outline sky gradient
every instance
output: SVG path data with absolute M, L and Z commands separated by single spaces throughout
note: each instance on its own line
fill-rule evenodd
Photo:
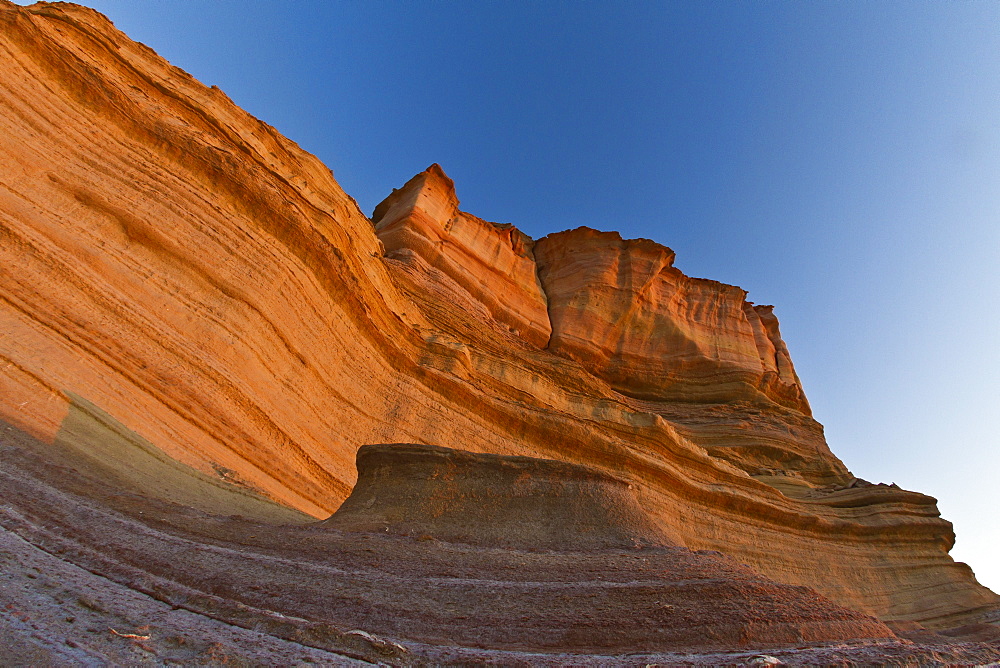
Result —
M 438 161 L 456 182 L 463 209 L 488 220 L 512 223 L 533 237 L 582 225 L 655 240 L 674 249 L 682 272 L 743 286 L 754 302 L 772 304 L 809 399 L 834 451 L 858 477 L 930 493 L 959 536 L 952 556 L 971 565 L 982 583 L 1000 593 L 1000 521 L 996 510 L 1000 469 L 1000 307 L 994 294 L 1000 267 L 1000 3 L 789 2 L 607 3 L 294 2 L 85 0 L 126 32 L 271 125 L 323 160 L 366 212 L 415 173 Z

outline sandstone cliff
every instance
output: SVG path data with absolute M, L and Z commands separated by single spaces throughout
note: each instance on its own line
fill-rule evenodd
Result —
M 473 301 L 482 308 L 485 315 L 508 327 L 514 333 L 535 346 L 544 347 L 551 334 L 545 299 L 532 253 L 533 241 L 511 225 L 497 225 L 460 211 L 453 182 L 436 163 L 415 177 L 381 203 L 371 216 L 388 257 L 426 262 L 428 266 L 440 271 L 451 280 Z
M 674 252 L 648 239 L 624 240 L 619 235 L 582 228 L 547 236 L 537 245 L 538 270 L 547 296 L 553 327 L 551 351 L 576 359 L 623 394 L 645 399 L 702 403 L 726 403 L 769 399 L 809 415 L 809 408 L 769 307 L 756 307 L 745 300 L 747 293 L 739 288 L 708 280 L 689 278 L 673 267 Z
M 435 166 L 414 178 L 376 209 L 374 226 L 321 163 L 266 125 L 122 34 L 96 12 L 73 5 L 41 3 L 25 9 L 0 0 L 0 329 L 0 418 L 51 444 L 73 442 L 67 422 L 81 399 L 175 459 L 321 519 L 337 509 L 355 483 L 354 454 L 367 443 L 423 443 L 493 454 L 537 456 L 590 466 L 629 481 L 669 541 L 689 548 L 719 550 L 779 582 L 811 586 L 840 604 L 890 620 L 911 620 L 942 628 L 980 619 L 1000 601 L 947 555 L 954 537 L 931 497 L 856 481 L 829 449 L 806 401 L 770 309 L 751 305 L 740 288 L 685 276 L 672 266 L 673 252 L 654 243 L 579 228 L 534 242 L 516 230 L 460 212 L 451 181 Z

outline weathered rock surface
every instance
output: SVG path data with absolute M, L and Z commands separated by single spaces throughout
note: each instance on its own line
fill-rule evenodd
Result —
M 435 163 L 394 192 L 375 209 L 372 219 L 388 257 L 410 262 L 422 262 L 436 269 L 453 282 L 456 288 L 498 322 L 508 326 L 515 335 L 536 346 L 545 347 L 551 333 L 545 295 L 540 286 L 532 251 L 534 242 L 510 224 L 491 223 L 460 211 L 453 181 Z
M 114 605 L 116 631 L 141 635 L 148 654 L 175 652 L 213 625 L 232 634 L 234 626 L 252 629 L 280 648 L 279 641 L 397 665 L 428 663 L 419 644 L 482 648 L 508 652 L 556 652 L 605 655 L 812 645 L 831 642 L 896 644 L 893 632 L 874 618 L 834 604 L 807 587 L 778 584 L 717 553 L 700 553 L 678 546 L 598 546 L 586 536 L 565 536 L 557 551 L 546 545 L 497 548 L 489 525 L 470 525 L 460 544 L 429 535 L 403 536 L 426 529 L 428 516 L 407 515 L 389 531 L 346 532 L 333 521 L 344 513 L 348 525 L 366 513 L 346 507 L 327 521 L 308 524 L 262 524 L 236 516 L 218 516 L 144 496 L 117 494 L 117 488 L 65 467 L 54 467 L 31 454 L 39 448 L 7 430 L 0 434 L 0 494 L 6 499 L 33 499 L 16 514 L 0 507 L 0 543 L 11 542 L 17 556 L 39 557 L 13 542 L 5 531 L 15 531 L 51 553 L 72 552 L 76 561 L 93 573 L 203 619 L 197 627 L 188 620 L 154 618 L 137 634 L 139 607 L 150 608 L 149 602 L 126 600 Z M 584 478 L 607 485 L 607 476 L 573 465 L 408 447 L 395 458 L 385 445 L 364 454 L 379 460 L 368 472 L 383 477 L 379 499 L 362 490 L 362 504 L 371 501 L 370 513 L 386 517 L 399 512 L 397 486 L 412 490 L 416 472 L 418 487 L 441 495 L 430 511 L 483 516 L 493 512 L 493 498 L 455 498 L 454 489 L 485 491 L 482 483 L 510 473 L 543 475 L 545 484 L 528 485 L 525 494 L 553 510 L 552 492 L 561 480 L 571 490 L 569 499 L 582 500 L 579 484 Z M 17 612 L 33 622 L 47 610 L 16 592 Z M 83 607 L 71 598 L 71 610 L 100 608 L 105 586 L 98 583 Z M 102 650 L 104 630 L 94 639 L 82 632 L 76 646 Z M 456 478 L 425 479 L 423 468 L 443 472 L 456 463 Z M 193 475 L 187 485 L 189 493 L 209 483 Z M 75 472 L 71 485 L 58 483 L 59 475 Z M 62 586 L 61 595 L 72 594 L 72 581 Z M 23 566 L 8 564 L 18 576 Z
M 630 483 L 663 534 L 686 548 L 719 550 L 777 582 L 811 586 L 838 603 L 895 622 L 913 621 L 936 628 L 994 622 L 1000 600 L 948 556 L 954 534 L 928 496 L 884 486 L 861 486 L 829 449 L 809 410 L 769 310 L 751 307 L 740 289 L 682 276 L 663 247 L 586 230 L 553 235 L 534 244 L 518 232 L 462 214 L 444 172 L 431 168 L 391 197 L 376 213 L 378 231 L 320 162 L 228 100 L 123 35 L 97 13 L 79 6 L 42 3 L 24 9 L 0 0 L 0 417 L 52 446 L 94 448 L 74 421 L 73 405 L 92 406 L 114 430 L 221 481 L 236 482 L 257 501 L 267 498 L 320 519 L 337 509 L 355 484 L 355 453 L 365 443 L 430 443 L 484 453 L 540 457 L 590 466 Z
M 770 307 L 755 306 L 745 300 L 747 293 L 738 287 L 686 276 L 673 266 L 675 252 L 647 239 L 623 240 L 619 234 L 580 228 L 547 236 L 538 242 L 535 252 L 541 281 L 549 302 L 553 333 L 549 349 L 573 358 L 626 395 L 644 399 L 704 403 L 770 400 L 809 415 L 809 408 Z
M 480 454 L 440 447 L 410 444 L 363 445 L 357 455 L 358 481 L 349 497 L 324 525 L 347 531 L 363 531 L 435 538 L 484 546 L 542 550 L 564 550 L 637 549 L 643 546 L 674 544 L 642 509 L 630 483 L 587 467 L 564 462 L 525 457 Z

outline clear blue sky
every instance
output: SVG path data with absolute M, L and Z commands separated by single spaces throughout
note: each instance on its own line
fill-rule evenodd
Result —
M 1000 271 L 1000 4 L 981 2 L 549 2 L 285 2 L 88 0 L 122 29 L 206 83 L 220 86 L 232 99 L 324 160 L 365 211 L 430 163 L 439 162 L 456 181 L 464 209 L 489 220 L 513 223 L 533 237 L 581 225 L 654 239 L 673 248 L 683 271 L 743 286 L 757 303 L 773 303 L 816 416 L 826 426 L 830 446 L 858 476 L 932 494 L 959 534 L 954 556 L 973 565 L 981 581 L 1000 593 L 1000 431 L 1000 307 L 996 293 Z

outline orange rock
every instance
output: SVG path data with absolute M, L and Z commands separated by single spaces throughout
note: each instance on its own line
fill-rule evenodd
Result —
M 75 5 L 42 3 L 25 9 L 0 0 L 0 332 L 0 418 L 50 442 L 65 443 L 72 401 L 82 401 L 163 452 L 207 474 L 227 477 L 313 517 L 326 517 L 339 506 L 355 483 L 354 455 L 363 444 L 401 442 L 432 444 L 484 453 L 542 457 L 590 466 L 633 484 L 641 503 L 666 533 L 692 549 L 718 549 L 779 582 L 812 586 L 838 603 L 889 619 L 943 626 L 976 622 L 1000 607 L 1000 600 L 947 555 L 955 537 L 930 497 L 889 487 L 849 487 L 853 477 L 829 449 L 810 412 L 769 309 L 751 306 L 739 288 L 682 276 L 665 247 L 585 230 L 553 235 L 533 246 L 524 235 L 459 212 L 451 183 L 432 167 L 379 207 L 376 229 L 320 162 L 272 129 L 118 31 L 98 13 Z
M 436 163 L 415 176 L 376 207 L 372 219 L 389 257 L 423 262 L 440 271 L 476 301 L 482 304 L 491 316 L 526 341 L 538 347 L 546 346 L 551 332 L 544 294 L 538 280 L 532 250 L 535 242 L 512 226 L 488 222 L 459 210 L 453 182 Z
M 547 296 L 553 328 L 550 350 L 577 360 L 627 396 L 650 400 L 713 403 L 739 401 L 776 402 L 809 415 L 809 408 L 769 307 L 753 307 L 743 289 L 714 281 L 691 278 L 673 267 L 674 251 L 647 239 L 623 240 L 619 234 L 580 228 L 543 237 L 536 246 L 540 277 Z

